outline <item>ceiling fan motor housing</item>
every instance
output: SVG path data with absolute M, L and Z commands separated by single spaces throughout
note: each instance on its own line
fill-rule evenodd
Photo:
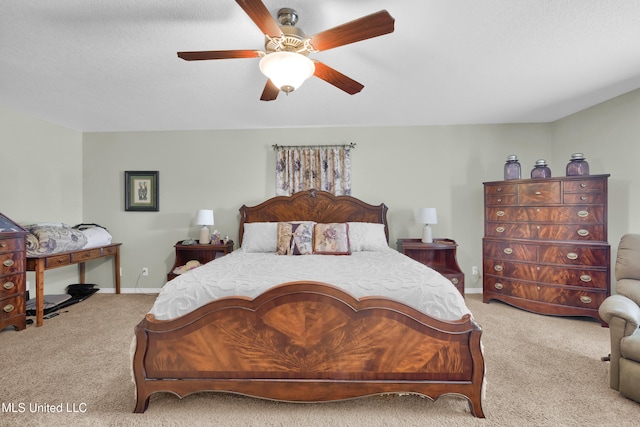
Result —
M 312 50 L 308 42 L 309 38 L 303 31 L 295 26 L 298 20 L 298 16 L 295 10 L 288 8 L 283 8 L 278 11 L 278 19 L 280 23 L 280 28 L 283 34 L 283 37 L 272 38 L 267 36 L 265 38 L 265 49 L 267 53 L 282 51 L 294 52 L 308 57 Z

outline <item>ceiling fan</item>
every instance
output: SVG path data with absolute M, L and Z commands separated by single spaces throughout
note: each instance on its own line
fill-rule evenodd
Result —
M 394 18 L 385 10 L 374 13 L 316 34 L 310 37 L 294 25 L 298 22 L 297 12 L 290 8 L 283 8 L 278 11 L 278 22 L 273 18 L 261 0 L 235 0 L 265 35 L 265 51 L 257 50 L 235 50 L 178 52 L 178 57 L 188 61 L 260 57 L 260 69 L 268 78 L 260 100 L 271 101 L 276 99 L 280 91 L 287 93 L 294 91 L 308 78 L 313 75 L 352 95 L 361 91 L 364 86 L 358 82 L 317 60 L 308 58 L 309 54 L 334 48 L 394 32 Z

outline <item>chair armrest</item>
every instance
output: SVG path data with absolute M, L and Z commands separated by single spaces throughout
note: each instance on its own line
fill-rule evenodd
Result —
M 625 329 L 628 331 L 632 331 L 640 327 L 640 308 L 633 300 L 621 295 L 613 295 L 607 298 L 606 298 L 599 308 L 599 314 L 604 321 L 609 324 L 614 317 L 620 318 L 628 324 Z

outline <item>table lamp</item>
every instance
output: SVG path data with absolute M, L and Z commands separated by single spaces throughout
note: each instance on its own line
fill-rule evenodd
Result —
M 433 241 L 431 228 L 429 224 L 437 224 L 437 215 L 436 208 L 418 208 L 417 222 L 421 224 L 425 224 L 423 231 L 422 238 L 422 242 L 427 243 L 432 243 Z
M 202 209 L 197 211 L 196 216 L 196 224 L 204 226 L 200 231 L 199 244 L 210 244 L 210 231 L 207 226 L 214 224 L 214 217 L 213 210 L 204 210 Z

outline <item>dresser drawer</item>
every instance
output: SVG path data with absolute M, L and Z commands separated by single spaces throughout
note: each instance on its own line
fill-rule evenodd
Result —
M 557 225 L 553 224 L 541 224 L 535 226 L 535 238 L 543 240 L 559 240 L 564 241 L 568 240 L 581 241 L 606 241 L 604 224 L 561 224 Z
M 0 300 L 0 321 L 25 313 L 25 303 L 24 294 L 20 293 L 8 298 Z
M 488 237 L 509 238 L 524 239 L 536 239 L 536 230 L 534 225 L 525 223 L 495 223 L 487 222 L 485 225 L 485 236 Z
M 561 187 L 559 181 L 553 181 L 549 182 L 543 182 L 521 183 L 517 185 L 518 199 L 518 205 L 533 205 L 556 204 L 561 203 Z
M 514 193 L 509 195 L 490 195 L 486 196 L 486 202 L 487 206 L 496 206 L 511 205 L 515 204 L 515 197 Z
M 24 252 L 13 252 L 11 253 L 6 253 L 0 254 L 0 276 L 3 276 L 23 272 L 25 271 L 25 263 Z
M 503 260 L 537 262 L 537 245 L 533 244 L 511 242 L 509 241 L 501 242 L 485 240 L 483 244 L 483 256 L 486 258 L 493 258 Z
M 607 267 L 609 264 L 609 246 L 594 247 L 583 245 L 577 245 L 573 246 L 569 245 L 559 245 L 557 246 L 541 246 L 539 250 L 539 262 L 544 263 L 567 265 L 581 265 L 595 267 Z
M 102 257 L 101 248 L 95 248 L 97 249 L 86 250 L 81 252 L 77 252 L 71 253 L 71 261 L 75 263 L 82 262 Z
M 20 251 L 21 252 L 25 250 L 25 238 L 16 238 L 14 239 L 0 239 L 0 253 Z
M 531 222 L 546 222 L 569 223 L 603 223 L 604 219 L 604 206 L 586 206 L 543 207 L 519 207 L 515 206 L 497 207 L 486 208 L 486 221 Z
M 551 284 L 604 290 L 608 289 L 609 277 L 606 270 L 596 270 L 588 268 L 578 268 L 563 266 L 544 265 L 537 263 L 527 263 L 486 258 L 483 263 L 484 270 L 484 274 L 498 276 L 505 279 L 526 280 Z
M 23 291 L 24 287 L 24 274 L 14 274 L 16 275 L 11 275 L 0 278 L 0 299 L 14 294 Z
M 498 196 L 503 195 L 515 195 L 516 184 L 512 183 L 500 183 L 498 184 L 489 184 L 485 185 L 485 195 L 494 195 Z
M 607 296 L 606 292 L 576 289 L 564 287 L 530 283 L 514 280 L 503 279 L 498 277 L 486 277 L 487 290 L 491 292 L 507 296 L 561 306 L 591 309 L 597 310 Z
M 583 204 L 587 203 L 594 204 L 603 204 L 605 200 L 605 196 L 604 193 L 564 193 L 564 204 Z
M 564 285 L 568 286 L 595 289 L 599 289 L 606 291 L 609 287 L 609 276 L 606 270 L 595 270 L 587 268 L 571 268 L 556 266 L 538 266 L 536 277 L 537 281 L 552 284 Z
M 604 192 L 606 185 L 606 180 L 602 178 L 584 178 L 572 180 L 574 179 L 564 181 L 564 192 L 582 192 L 587 191 Z

